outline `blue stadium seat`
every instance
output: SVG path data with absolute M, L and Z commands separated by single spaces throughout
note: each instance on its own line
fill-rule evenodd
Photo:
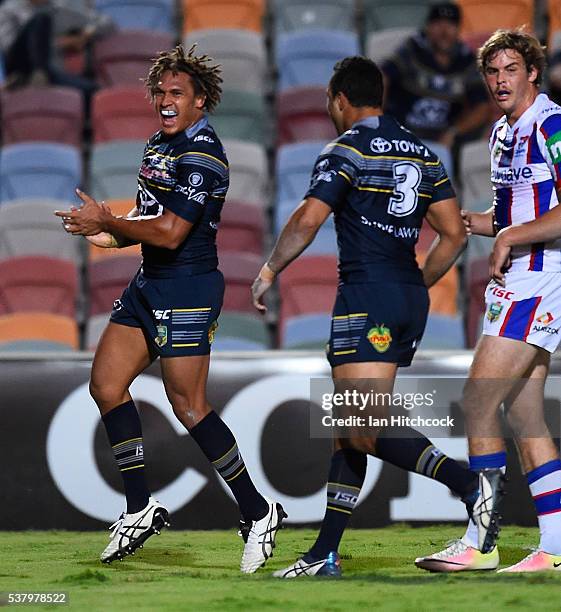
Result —
M 308 86 L 312 85 L 327 86 L 333 72 L 333 67 L 336 62 L 345 57 L 360 54 L 358 36 L 353 33 L 335 30 L 313 29 L 307 29 L 280 34 L 276 42 L 276 63 L 279 73 L 278 90 L 282 91 L 292 87 Z
M 444 349 L 450 350 L 459 349 L 463 349 L 466 347 L 463 321 L 461 316 L 451 316 L 435 314 L 430 314 L 428 318 L 426 328 L 420 346 L 421 350 Z
M 329 28 L 354 32 L 356 15 L 355 0 L 273 0 L 270 4 L 273 20 L 273 30 L 275 34 L 302 29 L 318 28 L 325 29 Z
M 363 26 L 366 34 L 374 31 L 392 28 L 400 28 L 405 26 L 419 28 L 423 26 L 429 9 L 429 5 L 434 3 L 434 0 L 363 0 Z
M 309 187 L 311 172 L 316 160 L 326 143 L 318 141 L 296 143 L 282 146 L 277 150 L 276 171 L 277 192 L 275 200 L 278 204 L 282 202 L 292 202 L 293 209 L 300 202 Z
M 281 348 L 292 349 L 324 349 L 329 339 L 331 320 L 331 314 L 327 313 L 318 313 L 314 314 L 306 314 L 288 318 L 285 320 L 280 343 Z
M 122 30 L 147 30 L 164 32 L 174 34 L 174 0 L 95 0 L 95 9 L 101 13 L 109 15 L 117 27 Z
M 337 245 L 333 215 L 330 215 L 320 229 L 311 245 L 304 251 L 303 256 L 312 255 L 337 255 Z M 275 217 L 274 221 L 275 235 L 278 235 L 292 212 L 298 204 L 292 200 L 281 202 L 275 207 Z
M 21 198 L 50 198 L 68 201 L 76 201 L 75 188 L 81 184 L 82 166 L 80 151 L 76 147 L 55 143 L 19 143 L 4 147 L 0 152 L 0 203 Z

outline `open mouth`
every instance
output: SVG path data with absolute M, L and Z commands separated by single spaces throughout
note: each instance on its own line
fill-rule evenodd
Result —
M 176 118 L 178 114 L 176 110 L 170 109 L 160 109 L 161 124 L 165 127 L 172 127 L 175 123 Z
M 511 92 L 505 89 L 500 89 L 498 90 L 497 90 L 495 95 L 498 101 L 503 101 L 507 100 L 510 95 Z

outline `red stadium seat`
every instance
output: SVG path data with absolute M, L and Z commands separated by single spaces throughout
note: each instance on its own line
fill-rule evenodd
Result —
M 456 316 L 458 312 L 459 274 L 457 268 L 454 264 L 442 278 L 429 289 L 430 303 L 430 313 L 449 316 Z M 417 258 L 418 264 L 422 267 L 428 253 L 421 251 L 417 251 Z
M 173 37 L 169 34 L 145 31 L 121 31 L 96 41 L 94 49 L 94 69 L 99 82 L 106 87 L 116 85 L 120 86 L 128 84 L 137 85 L 146 77 L 152 60 L 160 51 L 169 50 L 173 45 Z
M 226 288 L 223 309 L 225 311 L 248 312 L 254 314 L 255 310 L 252 304 L 250 289 L 254 279 L 255 279 L 262 265 L 262 257 L 257 254 L 232 251 L 223 251 L 220 255 L 220 269 L 224 275 L 226 284 Z
M 305 314 L 331 313 L 334 304 L 338 282 L 337 271 L 337 258 L 332 256 L 312 256 L 301 258 L 293 262 L 279 277 L 279 290 L 281 299 L 280 316 L 279 324 L 282 338 L 285 319 Z
M 484 296 L 486 287 L 489 281 L 489 264 L 487 258 L 475 259 L 469 264 L 468 275 L 468 304 L 467 327 L 467 343 L 469 348 L 474 347 L 478 338 L 479 322 L 481 317 L 485 311 L 485 301 Z
M 107 258 L 92 262 L 89 266 L 89 278 L 90 316 L 110 312 L 112 308 L 114 301 L 119 298 L 124 290 L 139 268 L 140 263 L 138 257 L 134 256 L 123 257 Z
M 16 348 L 18 343 L 24 348 L 28 341 L 42 341 L 51 348 L 55 345 L 61 345 L 70 349 L 78 349 L 79 340 L 77 323 L 74 319 L 60 314 L 29 312 L 19 312 L 12 314 L 0 316 L 0 350 L 11 347 Z
M 263 254 L 265 226 L 265 215 L 262 209 L 252 205 L 227 201 L 222 210 L 221 219 L 217 236 L 217 242 L 220 262 L 222 260 L 221 253 L 231 251 L 254 253 L 260 256 Z
M 78 287 L 78 274 L 76 266 L 70 261 L 46 257 L 35 256 L 33 257 L 18 257 L 0 262 L 0 315 L 8 314 L 16 312 L 48 312 L 75 318 Z
M 265 0 L 182 0 L 183 10 L 183 34 L 197 30 L 206 29 L 227 28 L 251 30 L 260 33 L 262 29 L 262 20 L 265 9 Z
M 463 35 L 478 32 L 492 32 L 499 28 L 516 28 L 525 24 L 531 32 L 534 27 L 534 0 L 457 0 L 462 12 L 462 19 L 461 30 Z
M 146 140 L 159 129 L 159 122 L 147 96 L 146 88 L 140 85 L 116 86 L 100 90 L 94 95 L 92 103 L 92 125 L 95 144 L 116 140 Z
M 330 141 L 336 137 L 336 131 L 326 109 L 326 98 L 325 87 L 310 87 L 308 88 L 297 88 L 289 89 L 279 93 L 277 101 L 278 146 L 289 143 L 311 140 L 317 140 Z
M 37 88 L 29 87 L 15 91 L 2 90 L 0 97 L 2 129 L 2 137 L 4 145 L 28 141 L 49 141 L 81 147 L 82 143 L 83 115 L 83 107 L 81 93 L 76 89 L 64 87 L 45 87 Z

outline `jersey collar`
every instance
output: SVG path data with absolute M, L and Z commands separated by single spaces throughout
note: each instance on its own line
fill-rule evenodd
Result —
M 185 131 L 186 136 L 191 139 L 201 130 L 208 126 L 208 119 L 206 115 L 197 122 Z
M 380 126 L 380 116 L 370 116 L 362 119 L 358 121 L 353 124 L 351 130 L 357 127 L 362 126 L 368 127 L 374 129 L 378 129 Z

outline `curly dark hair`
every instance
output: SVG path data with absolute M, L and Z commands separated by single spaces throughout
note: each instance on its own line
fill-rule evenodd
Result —
M 145 80 L 145 84 L 152 97 L 164 71 L 170 71 L 175 74 L 183 72 L 191 77 L 196 95 L 205 94 L 204 109 L 211 113 L 221 100 L 222 87 L 221 66 L 213 63 L 213 59 L 206 55 L 195 56 L 196 43 L 186 53 L 183 45 L 177 45 L 173 50 L 161 52 L 153 59 L 153 63 Z
M 480 71 L 484 74 L 489 62 L 493 60 L 497 53 L 504 50 L 513 50 L 519 53 L 523 58 L 528 73 L 532 67 L 536 69 L 538 74 L 535 83 L 536 87 L 541 85 L 546 62 L 545 55 L 545 49 L 535 37 L 524 31 L 523 27 L 511 30 L 501 29 L 494 32 L 478 51 L 478 66 Z

